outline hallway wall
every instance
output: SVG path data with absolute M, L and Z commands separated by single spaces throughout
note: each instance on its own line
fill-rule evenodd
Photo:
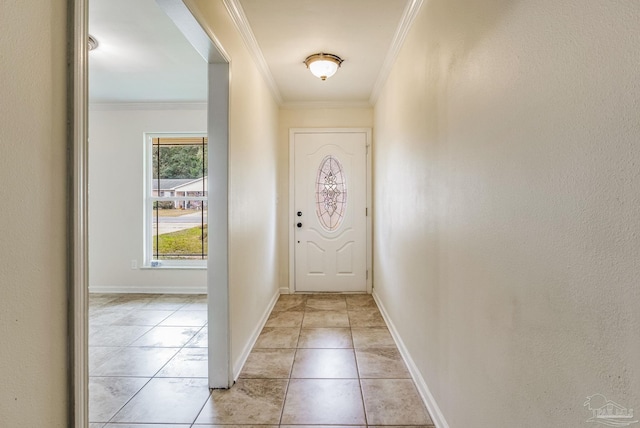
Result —
M 89 116 L 89 181 L 90 185 L 89 204 L 89 267 L 89 286 L 91 292 L 197 292 L 206 293 L 206 270 L 142 269 L 144 262 L 143 248 L 144 160 L 145 154 L 143 136 L 145 132 L 207 132 L 206 105 L 179 105 L 170 109 L 165 105 L 91 105 Z M 131 260 L 137 260 L 138 269 L 131 269 Z
M 640 144 L 640 86 L 637 79 L 640 62 L 640 3 L 629 1 L 510 1 L 432 0 L 425 2 L 375 107 L 374 132 L 374 255 L 374 288 L 380 300 L 450 427 L 581 427 L 592 414 L 583 404 L 588 396 L 599 393 L 629 409 L 640 407 L 640 263 L 640 192 Z
M 230 57 L 229 144 L 229 272 L 231 356 L 236 371 L 250 350 L 261 326 L 262 321 L 278 293 L 278 260 L 276 231 L 277 205 L 274 195 L 277 191 L 278 127 L 278 107 L 266 83 L 259 72 L 221 0 L 194 0 L 187 3 L 204 20 L 203 26 L 217 37 Z
M 281 108 L 279 115 L 278 142 L 279 146 L 278 157 L 278 191 L 277 195 L 279 219 L 278 224 L 278 250 L 281 255 L 279 266 L 279 283 L 282 291 L 288 293 L 289 283 L 289 234 L 293 228 L 289 223 L 289 152 L 290 148 L 289 133 L 290 128 L 371 128 L 373 124 L 373 109 L 365 107 L 357 108 Z
M 67 2 L 63 0 L 36 0 L 26 2 L 0 1 L 0 59 L 0 168 L 3 184 L 0 188 L 2 245 L 0 251 L 0 426 L 16 428 L 47 427 L 68 428 L 67 345 L 67 259 L 66 160 L 67 148 L 66 125 L 66 42 Z

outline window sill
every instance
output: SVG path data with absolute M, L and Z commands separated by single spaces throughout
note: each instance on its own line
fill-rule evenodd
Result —
M 142 270 L 207 270 L 207 266 L 192 266 L 166 265 L 154 266 L 146 265 L 139 268 Z

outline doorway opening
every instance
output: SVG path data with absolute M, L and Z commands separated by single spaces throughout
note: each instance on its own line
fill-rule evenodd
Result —
M 220 45 L 202 29 L 197 20 L 181 0 L 157 0 L 157 2 L 206 62 L 208 83 L 207 104 L 208 169 L 207 179 L 209 183 L 217 183 L 209 192 L 205 203 L 212 208 L 207 211 L 209 232 L 207 237 L 209 254 L 213 256 L 207 262 L 207 303 L 209 331 L 208 336 L 208 378 L 206 383 L 209 388 L 228 388 L 232 381 L 229 353 L 228 296 L 228 229 L 227 208 L 228 130 L 229 59 Z M 73 425 L 78 428 L 88 426 L 89 418 L 88 406 L 89 362 L 88 354 L 89 258 L 88 209 L 89 205 L 88 110 L 88 18 L 89 0 L 75 0 L 70 19 L 73 29 L 72 58 L 73 76 L 70 91 L 73 124 L 71 128 L 72 150 L 70 161 L 73 169 L 69 209 L 73 214 L 70 224 L 73 238 L 70 247 L 71 300 L 69 317 L 72 342 L 72 359 L 70 412 L 73 416 Z

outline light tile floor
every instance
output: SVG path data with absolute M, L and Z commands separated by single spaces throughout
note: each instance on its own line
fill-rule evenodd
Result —
M 432 423 L 374 300 L 368 295 L 309 294 L 280 296 L 235 385 L 229 390 L 209 390 L 207 386 L 207 329 L 206 296 L 174 295 L 116 295 L 92 294 L 90 298 L 90 335 L 89 342 L 90 370 L 90 428 L 209 428 L 222 425 L 237 425 L 270 427 L 309 426 L 397 426 L 430 427 Z

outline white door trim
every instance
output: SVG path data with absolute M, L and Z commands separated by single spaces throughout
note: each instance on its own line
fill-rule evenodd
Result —
M 67 253 L 70 287 L 69 306 L 68 311 L 69 323 L 68 348 L 70 353 L 69 382 L 69 426 L 76 428 L 88 427 L 88 394 L 89 371 L 88 366 L 88 143 L 88 50 L 88 0 L 76 0 L 70 13 L 73 24 L 71 30 L 72 38 L 72 64 L 70 69 L 72 84 L 68 89 L 68 99 L 71 104 L 68 108 L 70 124 L 69 135 L 70 156 L 68 161 L 73 169 L 71 191 L 67 208 L 73 214 L 69 217 L 68 255 Z
M 367 272 L 366 287 L 367 293 L 371 294 L 373 286 L 372 257 L 372 188 L 371 165 L 371 128 L 290 128 L 289 133 L 289 203 L 288 226 L 287 226 L 289 246 L 289 294 L 295 293 L 295 245 L 294 241 L 295 209 L 294 203 L 295 163 L 295 150 L 294 143 L 296 134 L 313 133 L 366 133 L 366 205 L 368 213 L 366 223 L 366 260 Z
M 229 111 L 229 63 L 210 63 L 208 67 L 209 84 L 208 105 L 208 166 L 209 183 L 208 210 L 208 223 L 210 232 L 208 236 L 207 284 L 208 294 L 208 375 L 210 388 L 230 388 L 233 383 L 233 377 L 230 352 L 229 282 L 228 223 L 228 137 Z

